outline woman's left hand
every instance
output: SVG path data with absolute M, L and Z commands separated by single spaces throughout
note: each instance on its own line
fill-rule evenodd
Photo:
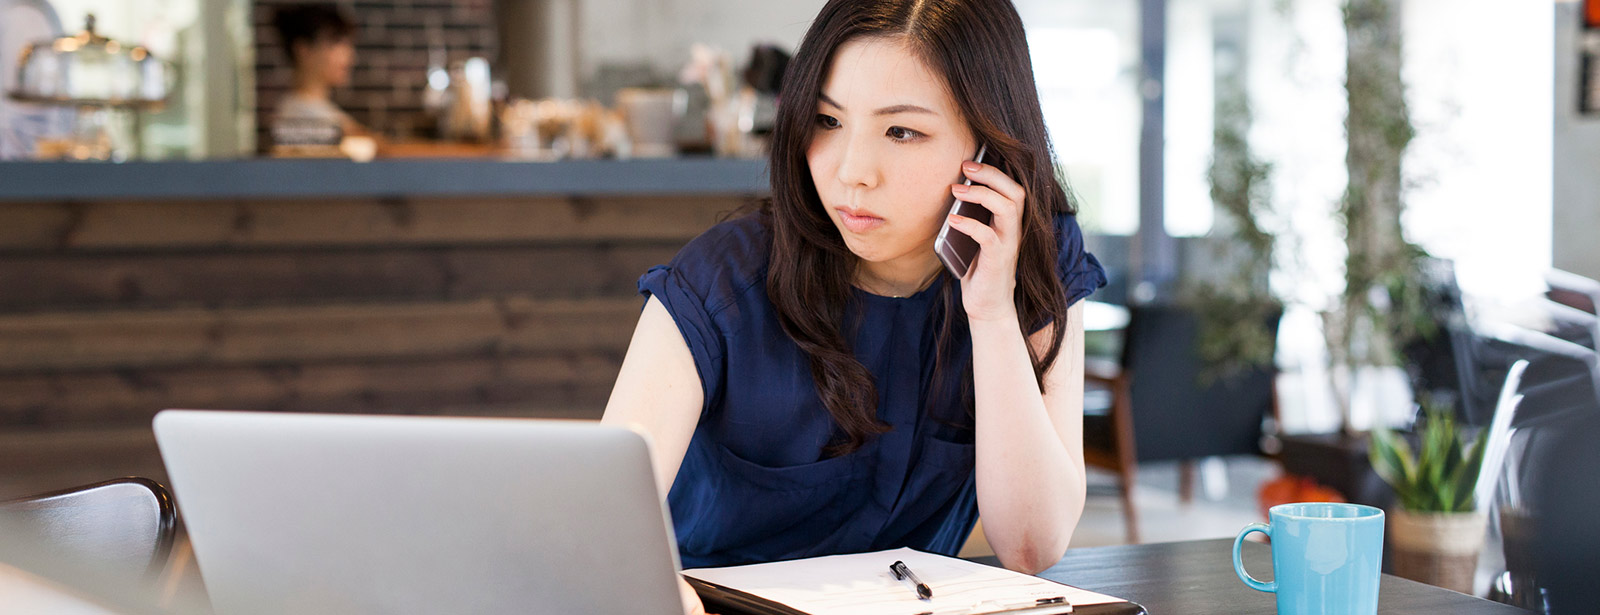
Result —
M 969 321 L 1000 321 L 1017 318 L 1014 300 L 1016 282 L 1016 270 L 1021 238 L 1021 217 L 1026 197 L 1024 188 L 996 167 L 968 161 L 963 163 L 962 172 L 974 183 L 970 186 L 955 183 L 952 187 L 952 196 L 982 206 L 992 213 L 992 224 L 986 225 L 974 219 L 958 215 L 949 216 L 951 226 L 974 239 L 981 248 L 975 264 L 961 281 L 963 302 Z

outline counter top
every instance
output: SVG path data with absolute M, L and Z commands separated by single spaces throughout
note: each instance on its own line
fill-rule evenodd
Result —
M 44 162 L 0 162 L 0 202 L 40 201 L 259 198 L 328 198 L 653 195 L 687 194 L 710 195 L 756 195 L 770 192 L 765 160 L 692 158 L 529 162 L 486 159 L 428 159 L 382 160 L 360 163 L 343 160 L 273 159 L 107 163 Z

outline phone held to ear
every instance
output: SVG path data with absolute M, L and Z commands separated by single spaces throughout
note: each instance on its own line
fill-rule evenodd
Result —
M 977 242 L 961 231 L 951 228 L 947 217 L 935 241 L 934 247 L 939 258 L 958 279 L 963 278 L 975 263 L 979 250 Z M 992 213 L 981 205 L 956 199 L 952 205 L 949 213 L 959 215 L 976 220 L 988 226 L 992 221 Z M 979 147 L 973 162 L 982 163 L 986 150 L 986 144 Z M 969 177 L 964 183 L 969 186 L 973 183 Z

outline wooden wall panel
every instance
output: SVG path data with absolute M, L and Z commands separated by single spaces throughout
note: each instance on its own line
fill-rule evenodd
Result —
M 73 226 L 76 217 L 81 209 L 81 205 L 70 203 L 0 203 L 0 246 L 0 250 L 50 250 L 65 243 L 64 233 Z
M 635 298 L 580 300 L 538 300 L 509 297 L 444 303 L 345 305 L 0 315 L 0 372 L 131 368 L 205 364 L 290 364 L 322 361 L 522 352 L 584 351 L 626 348 L 642 304 Z
M 0 203 L 0 434 L 145 429 L 152 414 L 169 406 L 301 411 L 599 417 L 643 305 L 634 284 L 649 267 L 669 261 L 684 243 L 749 202 L 746 198 L 669 197 L 282 201 Z
M 596 198 L 374 200 L 197 202 L 115 202 L 0 205 L 8 230 L 0 232 L 0 251 L 40 249 L 79 250 L 169 249 L 461 244 L 641 240 L 687 241 L 748 201 L 723 197 L 676 196 Z
M 36 427 L 146 424 L 157 411 L 167 408 L 218 408 L 250 410 L 380 413 L 527 415 L 598 418 L 620 366 L 620 355 L 575 353 L 562 355 L 449 357 L 427 360 L 328 363 L 275 366 L 211 366 L 82 371 L 0 375 L 0 424 L 24 424 Z
M 683 243 L 678 241 L 478 247 L 347 248 L 193 253 L 55 253 L 0 256 L 0 313 L 311 304 L 336 302 L 437 301 L 478 299 L 512 295 L 548 298 L 624 297 L 634 295 L 636 279 L 653 265 L 669 262 Z

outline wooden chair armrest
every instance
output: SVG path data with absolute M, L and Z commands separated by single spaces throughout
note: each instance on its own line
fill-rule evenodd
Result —
M 1084 378 L 1088 381 L 1109 385 L 1113 384 L 1122 377 L 1121 367 L 1117 362 L 1104 359 L 1090 357 L 1085 359 Z

